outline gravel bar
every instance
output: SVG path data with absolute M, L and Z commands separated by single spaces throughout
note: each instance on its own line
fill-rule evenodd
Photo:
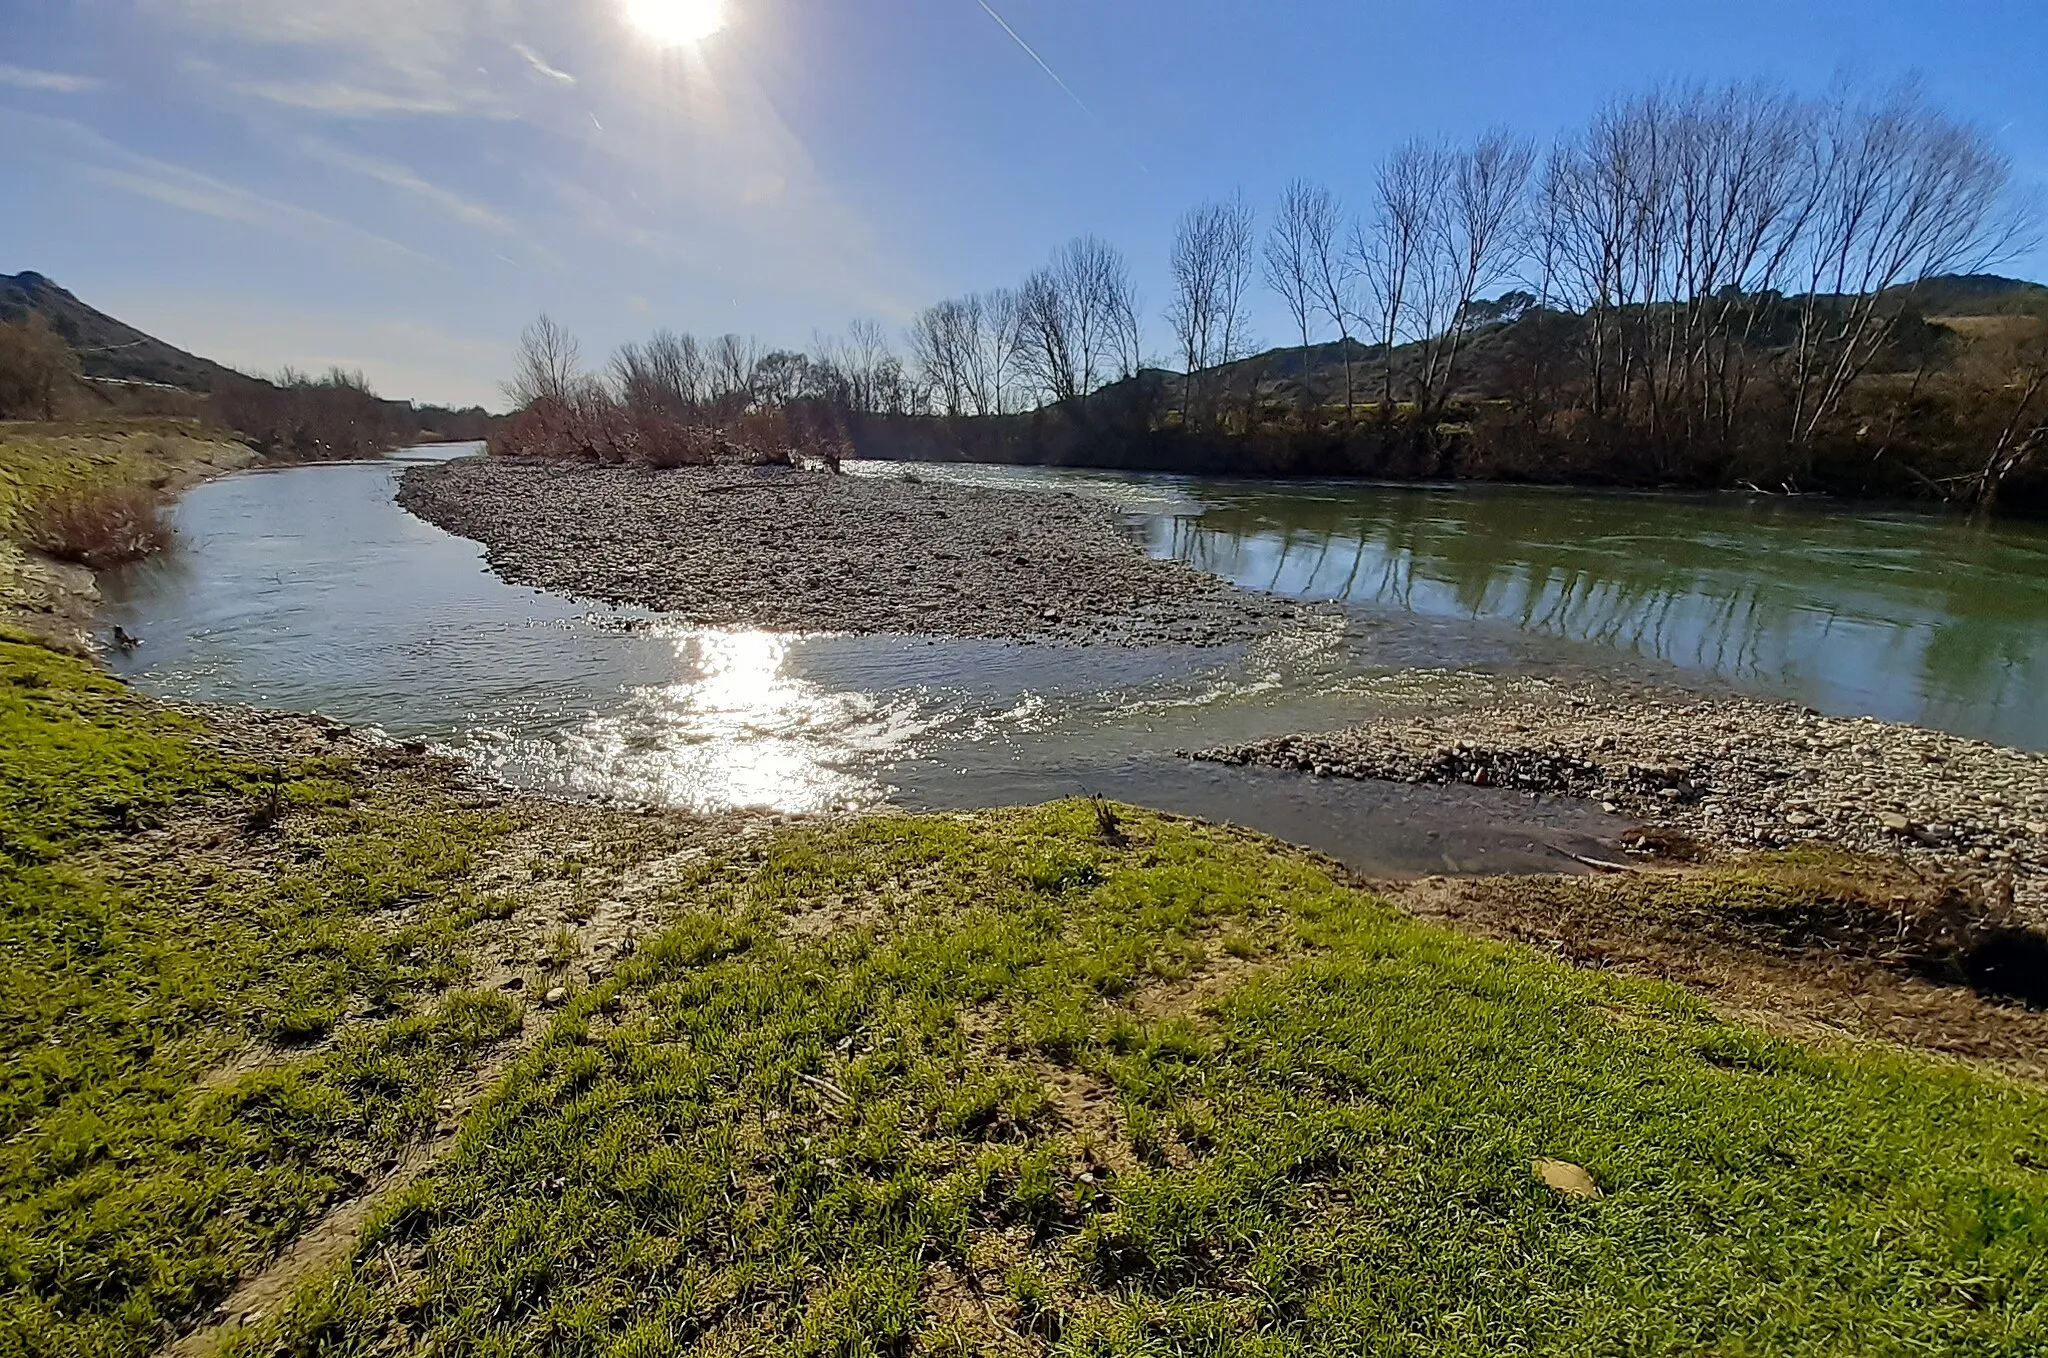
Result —
M 1147 557 L 1121 529 L 1114 507 L 1082 497 L 768 468 L 649 470 L 472 458 L 409 470 L 402 479 L 398 503 L 422 519 L 484 544 L 491 567 L 508 581 L 613 604 L 645 606 L 707 626 L 804 632 L 885 633 L 1150 645 L 1218 646 L 1249 640 L 1303 611 L 1298 605 L 1242 591 L 1216 577 Z
M 1672 828 L 1717 849 L 1754 850 L 1820 839 L 1863 851 L 1900 855 L 1913 864 L 2011 881 L 2015 899 L 2035 920 L 2048 921 L 2048 756 L 1870 718 L 1838 719 L 1784 703 L 1532 678 L 1500 679 L 1475 703 L 1388 715 L 1348 730 L 1202 751 L 1196 759 L 1294 769 L 1318 776 L 1500 787 L 1598 800 L 1614 815 Z

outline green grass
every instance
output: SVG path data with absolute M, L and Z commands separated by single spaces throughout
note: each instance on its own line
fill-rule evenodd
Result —
M 450 809 L 401 784 L 366 780 L 338 759 L 266 767 L 222 758 L 199 740 L 199 728 L 70 659 L 0 640 L 0 1241 L 0 1356 L 147 1354 L 222 1298 L 241 1272 L 289 1241 L 322 1209 L 433 1124 L 440 1090 L 522 1022 L 519 1007 L 499 995 L 464 994 L 463 929 L 504 907 L 466 882 L 478 855 L 514 825 L 505 813 Z M 229 1062 L 269 1049 L 239 1075 Z M 297 1055 L 290 1046 L 333 1038 Z
M 2048 1350 L 2048 1098 L 2040 1091 L 1876 1048 L 1818 1050 L 1725 1024 L 1674 989 L 1567 967 L 1413 922 L 1296 857 L 1233 834 L 1125 811 L 1126 845 L 1106 847 L 1086 803 L 1027 812 L 884 821 L 785 836 L 751 878 L 706 872 L 695 912 L 569 1006 L 469 1121 L 449 1159 L 377 1212 L 347 1268 L 309 1283 L 283 1316 L 230 1342 L 236 1355 L 901 1354 L 1045 1350 L 1077 1354 L 2036 1354 Z M 1537 1156 L 1585 1165 L 1605 1191 L 1597 1201 L 1560 1196 L 1531 1173 Z M 853 898 L 874 909 L 867 928 L 821 932 L 809 910 Z
M 205 432 L 189 422 L 164 419 L 131 419 L 68 424 L 0 423 L 0 608 L 32 603 L 33 590 L 24 584 L 21 539 L 31 510 L 44 503 L 90 498 L 97 493 L 157 487 L 174 481 L 194 467 L 236 457 L 238 450 L 230 444 L 203 436 Z
M 22 511 L 36 501 L 86 493 L 105 486 L 149 485 L 190 464 L 220 455 L 229 448 L 223 441 L 200 437 L 198 428 L 170 420 L 114 421 L 78 424 L 0 423 L 0 537 L 8 537 L 18 528 Z

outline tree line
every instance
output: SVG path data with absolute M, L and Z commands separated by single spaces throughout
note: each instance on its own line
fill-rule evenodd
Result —
M 1096 236 L 1076 237 L 1019 285 L 943 300 L 916 316 L 896 347 L 873 321 L 800 355 L 729 336 L 706 342 L 666 333 L 619 351 L 603 375 L 584 374 L 551 321 L 528 335 L 511 399 L 601 432 L 626 453 L 673 430 L 715 431 L 774 415 L 762 437 L 804 436 L 820 446 L 980 451 L 988 456 L 1392 475 L 1482 475 L 1716 485 L 1900 489 L 1986 505 L 2034 471 L 2048 438 L 2048 345 L 2038 324 L 1967 338 L 1927 321 L 1919 305 L 1929 282 L 1985 269 L 2027 247 L 2033 219 L 1990 135 L 1931 104 L 1915 86 L 1805 98 L 1764 83 L 1674 87 L 1616 100 L 1548 147 L 1501 129 L 1460 144 L 1420 137 L 1375 166 L 1363 202 L 1348 205 L 1323 183 L 1297 179 L 1264 216 L 1239 193 L 1191 208 L 1175 226 L 1160 355 L 1148 358 L 1143 308 L 1125 255 Z M 1288 320 L 1287 348 L 1266 352 L 1252 318 L 1262 291 Z

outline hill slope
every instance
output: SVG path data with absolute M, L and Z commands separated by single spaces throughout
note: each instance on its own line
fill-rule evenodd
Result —
M 33 312 L 42 314 L 78 355 L 83 373 L 89 378 L 154 383 L 202 393 L 217 392 L 249 379 L 218 363 L 186 352 L 93 308 L 40 273 L 26 272 L 14 276 L 0 275 L 0 320 L 16 321 Z

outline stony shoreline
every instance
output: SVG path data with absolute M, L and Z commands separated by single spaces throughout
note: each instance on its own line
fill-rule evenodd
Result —
M 2034 919 L 2048 922 L 2048 756 L 1870 718 L 1834 719 L 1790 704 L 1584 682 L 1508 677 L 1463 704 L 1393 714 L 1341 732 L 1299 735 L 1202 751 L 1193 758 L 1233 765 L 1256 764 L 1332 777 L 1489 786 L 1587 798 L 1632 824 L 1668 827 L 1714 850 L 1744 851 L 1822 840 L 1855 850 L 1901 857 L 1917 867 L 1962 872 L 2012 890 L 2015 901 Z
M 484 544 L 492 569 L 509 581 L 614 604 L 645 606 L 707 626 L 1147 645 L 1221 646 L 1248 640 L 1303 609 L 1287 601 L 1248 594 L 1215 577 L 1148 557 L 1122 533 L 1112 508 L 1081 497 L 766 468 L 649 470 L 472 458 L 410 470 L 400 483 L 399 504 L 429 522 Z

